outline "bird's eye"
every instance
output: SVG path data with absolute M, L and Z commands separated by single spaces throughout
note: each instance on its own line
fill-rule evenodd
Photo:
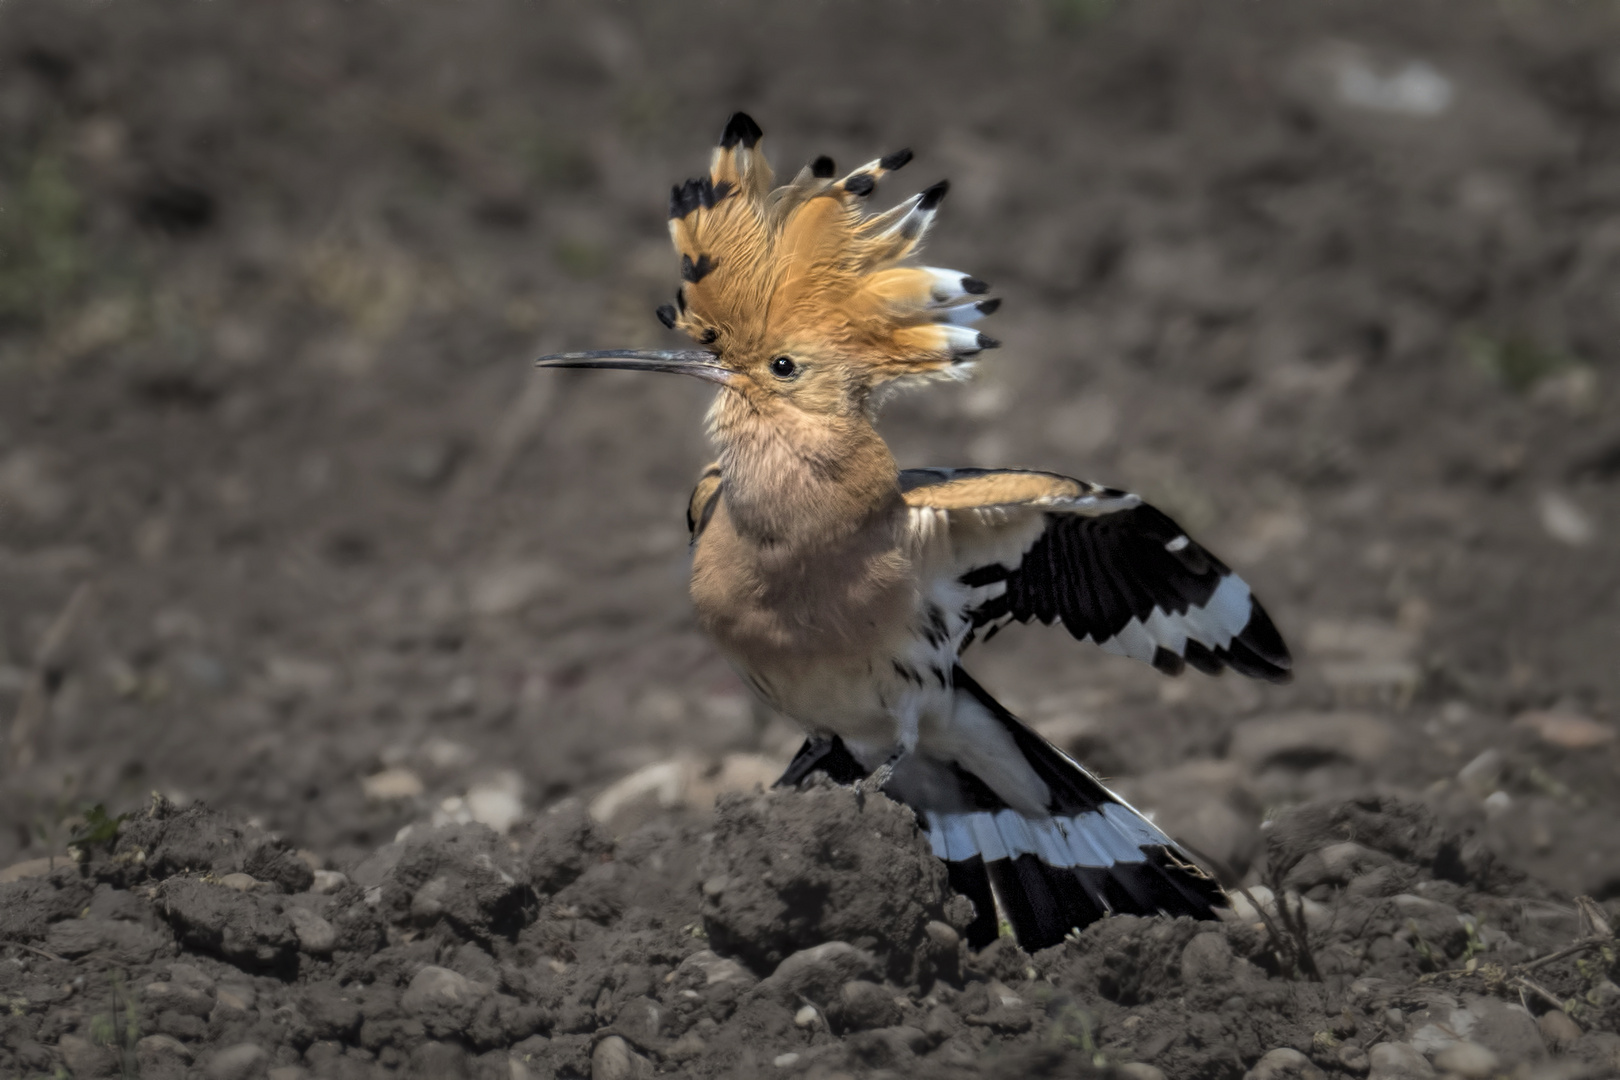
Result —
M 797 371 L 797 367 L 794 361 L 788 356 L 778 356 L 771 361 L 770 368 L 772 373 L 778 377 L 785 379 L 793 377 Z

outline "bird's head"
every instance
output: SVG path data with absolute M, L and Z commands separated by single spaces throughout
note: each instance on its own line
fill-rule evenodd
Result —
M 983 282 L 961 272 L 905 264 L 925 236 L 949 187 L 943 180 L 887 211 L 870 215 L 866 208 L 879 180 L 911 160 L 910 150 L 889 154 L 836 179 L 832 159 L 819 157 L 786 185 L 773 188 L 773 173 L 761 150 L 761 129 L 740 112 L 730 119 L 713 154 L 709 174 L 672 189 L 669 224 L 683 279 L 673 303 L 657 309 L 664 326 L 686 332 L 700 348 L 684 350 L 616 350 L 559 354 L 536 361 L 540 366 L 623 368 L 687 373 L 718 383 L 759 414 L 793 410 L 811 417 L 870 417 L 888 391 L 908 383 L 965 377 L 977 353 L 998 344 L 972 326 L 998 306 Z

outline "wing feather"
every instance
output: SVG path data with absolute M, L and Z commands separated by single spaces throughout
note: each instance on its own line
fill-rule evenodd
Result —
M 722 487 L 721 471 L 718 463 L 713 463 L 705 468 L 690 498 L 686 516 L 691 542 L 695 544 L 707 526 L 719 499 Z
M 968 616 L 975 631 L 990 625 L 987 636 L 1007 620 L 1063 624 L 1073 637 L 1151 664 L 1172 675 L 1189 665 L 1213 675 L 1228 667 L 1245 675 L 1282 683 L 1290 677 L 1291 657 L 1282 637 L 1245 582 L 1160 511 L 1131 494 L 1055 474 L 1022 470 L 934 469 L 904 470 L 900 487 L 913 513 L 945 519 L 952 543 L 953 571 L 972 594 Z

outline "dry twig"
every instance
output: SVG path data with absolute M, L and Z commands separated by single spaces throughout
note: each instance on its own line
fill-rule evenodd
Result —
M 54 961 L 64 963 L 70 963 L 67 959 L 44 949 L 24 943 L 14 941 L 5 943 L 6 945 L 26 950 L 34 953 Z

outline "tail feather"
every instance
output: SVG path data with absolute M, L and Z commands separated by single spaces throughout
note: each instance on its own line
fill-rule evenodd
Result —
M 946 864 L 951 888 L 973 901 L 977 915 L 964 934 L 971 947 L 982 948 L 998 936 L 998 910 L 1006 918 L 1022 947 L 1032 951 L 1060 943 L 1068 933 L 1112 914 L 1189 916 L 1209 920 L 1227 903 L 1221 889 L 1169 837 L 1107 789 L 1099 780 L 1019 721 L 958 667 L 953 676 L 957 693 L 969 695 L 1005 728 L 1018 752 L 1050 791 L 1045 816 L 1027 816 L 1009 807 L 982 779 L 955 763 L 913 763 L 927 769 L 930 784 L 893 783 L 884 790 L 914 807 L 936 853 Z M 840 783 L 853 783 L 870 773 L 836 736 L 807 739 L 777 786 L 793 786 L 813 772 L 824 772 Z
M 1106 788 L 1100 781 L 1018 720 L 958 666 L 953 679 L 957 691 L 969 694 L 1005 727 L 1023 757 L 1050 789 L 1049 818 L 1027 818 L 1003 807 L 993 810 L 983 802 L 988 789 L 979 783 L 974 808 L 955 812 L 923 811 L 936 852 L 949 859 L 979 858 L 987 862 L 998 900 L 1023 947 L 1032 950 L 1056 944 L 1070 931 L 1110 914 L 1164 914 L 1209 919 L 1226 903 L 1222 890 L 1169 837 Z M 966 835 L 981 837 L 985 818 L 1000 826 L 972 851 L 961 839 Z

